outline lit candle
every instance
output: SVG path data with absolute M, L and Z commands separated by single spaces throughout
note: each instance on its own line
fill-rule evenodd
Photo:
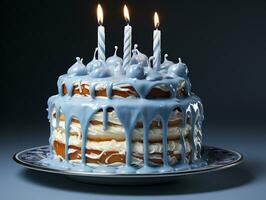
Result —
M 105 61 L 105 29 L 103 25 L 103 12 L 102 8 L 100 4 L 98 4 L 97 11 L 97 17 L 99 26 L 98 27 L 98 59 L 104 61 Z
M 153 33 L 153 54 L 154 58 L 153 63 L 153 67 L 155 70 L 159 70 L 161 63 L 161 32 L 162 31 L 158 30 L 159 24 L 159 17 L 156 11 L 154 14 L 154 23 L 155 29 Z
M 132 28 L 129 24 L 130 19 L 129 14 L 129 13 L 128 9 L 126 5 L 124 5 L 124 16 L 127 23 L 127 24 L 124 28 L 124 40 L 123 57 L 123 68 L 124 72 L 125 72 L 127 68 L 130 64 L 131 55 L 131 51 L 132 35 Z

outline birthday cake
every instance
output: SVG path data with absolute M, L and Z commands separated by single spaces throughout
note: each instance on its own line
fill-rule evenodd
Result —
M 52 160 L 73 166 L 82 167 L 87 170 L 110 169 L 120 172 L 130 172 L 145 173 L 156 170 L 165 171 L 187 168 L 201 162 L 201 155 L 203 110 L 201 101 L 191 90 L 191 85 L 188 76 L 188 67 L 181 60 L 177 63 L 168 60 L 166 54 L 164 61 L 157 70 L 152 65 L 153 57 L 149 58 L 142 54 L 135 45 L 129 67 L 123 69 L 123 60 L 115 54 L 104 61 L 94 58 L 85 66 L 80 58 L 68 69 L 67 74 L 60 76 L 57 83 L 58 87 L 58 94 L 49 98 L 48 107 L 50 126 L 50 154 Z
M 200 99 L 191 91 L 191 85 L 188 76 L 188 67 L 179 59 L 178 64 L 168 60 L 166 53 L 163 64 L 161 61 L 161 33 L 158 29 L 159 19 L 157 12 L 154 13 L 154 25 L 156 29 L 153 34 L 153 56 L 149 58 L 138 50 L 136 44 L 131 52 L 132 28 L 129 24 L 129 11 L 124 5 L 124 14 L 127 24 L 124 29 L 124 50 L 123 59 L 117 56 L 117 46 L 114 55 L 105 60 L 105 29 L 103 25 L 103 11 L 99 4 L 97 10 L 98 24 L 98 46 L 95 50 L 93 59 L 85 66 L 82 59 L 77 57 L 76 62 L 68 69 L 67 73 L 59 77 L 57 84 L 58 88 L 58 94 L 49 98 L 48 103 L 48 116 L 50 124 L 50 164 L 75 170 L 99 172 L 134 173 L 167 172 L 175 170 L 181 170 L 204 165 L 201 156 L 203 109 Z

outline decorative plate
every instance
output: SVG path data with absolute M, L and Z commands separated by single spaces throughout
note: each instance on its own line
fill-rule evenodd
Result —
M 69 170 L 62 168 L 55 167 L 44 165 L 46 164 L 40 161 L 49 157 L 49 146 L 44 146 L 36 147 L 24 150 L 17 153 L 12 158 L 19 164 L 27 168 L 34 170 L 46 172 L 66 175 L 73 179 L 80 181 L 92 183 L 113 184 L 145 184 L 158 183 L 172 181 L 176 179 L 181 176 L 183 176 L 209 172 L 228 168 L 234 166 L 238 164 L 243 160 L 243 156 L 239 153 L 235 151 L 218 148 L 209 146 L 203 146 L 203 153 L 202 157 L 207 161 L 207 165 L 203 167 L 193 168 L 193 169 L 170 172 L 161 173 L 139 174 L 128 174 L 106 173 L 102 173 L 75 171 Z

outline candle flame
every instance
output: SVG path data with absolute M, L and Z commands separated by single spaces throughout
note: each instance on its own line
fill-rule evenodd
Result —
M 155 12 L 154 15 L 154 24 L 155 28 L 158 28 L 159 26 L 159 17 L 157 12 Z
M 124 5 L 124 16 L 126 21 L 129 22 L 130 20 L 129 11 L 126 5 Z
M 101 26 L 103 23 L 103 12 L 102 8 L 100 4 L 98 4 L 97 9 L 97 16 L 98 22 Z

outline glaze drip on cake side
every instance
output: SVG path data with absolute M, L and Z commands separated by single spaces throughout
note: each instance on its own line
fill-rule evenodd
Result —
M 64 119 L 64 130 L 65 136 L 64 161 L 65 166 L 72 168 L 72 167 L 87 171 L 93 170 L 99 172 L 140 173 L 148 173 L 156 171 L 163 172 L 184 169 L 188 169 L 194 165 L 200 165 L 204 164 L 200 157 L 202 138 L 201 127 L 203 119 L 203 108 L 200 99 L 191 92 L 191 86 L 188 76 L 188 71 L 187 66 L 180 60 L 178 64 L 173 64 L 167 59 L 161 66 L 160 71 L 156 71 L 150 66 L 145 63 L 149 63 L 145 55 L 138 53 L 133 54 L 131 65 L 125 71 L 121 67 L 122 63 L 120 58 L 115 54 L 107 63 L 94 59 L 85 68 L 81 59 L 77 58 L 77 62 L 69 69 L 67 74 L 60 76 L 57 83 L 58 87 L 58 94 L 49 98 L 48 103 L 48 116 L 50 123 L 50 148 L 51 160 L 54 160 L 55 155 L 54 142 L 54 129 L 59 128 L 60 117 L 63 113 Z M 102 165 L 95 168 L 90 166 L 86 159 L 86 146 L 89 130 L 90 122 L 98 112 L 102 112 L 102 130 L 108 133 L 108 113 L 111 108 L 115 112 L 124 129 L 125 141 L 125 165 L 117 167 L 105 166 Z M 178 140 L 181 146 L 181 159 L 173 165 L 169 165 L 168 136 L 169 122 L 172 114 L 176 109 L 180 110 L 182 124 L 180 131 Z M 159 168 L 150 166 L 149 159 L 149 131 L 150 125 L 156 120 L 161 127 L 162 149 L 162 164 Z M 78 120 L 81 130 L 81 164 L 73 165 L 69 163 L 69 149 L 70 127 L 73 119 Z M 134 129 L 139 122 L 142 122 L 143 164 L 140 166 L 132 166 L 132 142 Z M 188 137 L 190 151 L 190 155 L 187 159 L 187 152 L 185 141 L 185 129 L 188 124 L 190 128 Z M 157 95 L 156 90 L 169 96 Z M 53 125 L 53 115 L 55 115 L 56 123 L 55 128 Z M 131 92 L 126 93 L 127 97 L 118 96 L 121 94 L 125 95 L 124 90 Z M 118 95 L 113 95 L 117 91 Z

